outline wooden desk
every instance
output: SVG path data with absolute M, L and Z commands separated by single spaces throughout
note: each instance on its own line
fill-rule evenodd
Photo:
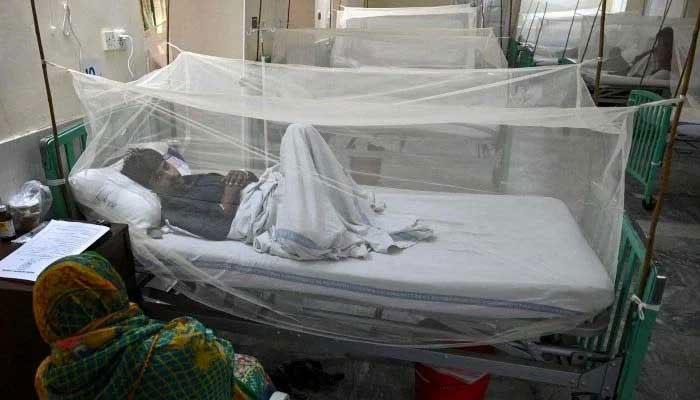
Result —
M 41 338 L 36 328 L 32 310 L 32 294 L 33 282 L 0 279 L 0 397 L 4 399 L 27 399 L 36 398 L 34 390 L 34 374 L 39 364 L 50 352 L 49 347 Z M 106 258 L 119 273 L 124 280 L 131 300 L 140 303 L 141 297 L 135 281 L 133 257 L 131 251 L 127 224 L 111 224 L 108 232 L 88 249 L 99 253 Z M 0 242 L 0 259 L 5 257 L 20 246 L 8 242 Z

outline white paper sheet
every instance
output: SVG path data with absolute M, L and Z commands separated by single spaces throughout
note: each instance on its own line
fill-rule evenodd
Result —
M 56 260 L 66 256 L 79 254 L 85 250 L 110 229 L 106 226 L 84 223 L 53 220 L 39 233 L 21 247 L 0 261 L 0 278 L 7 278 L 34 281 L 43 270 Z

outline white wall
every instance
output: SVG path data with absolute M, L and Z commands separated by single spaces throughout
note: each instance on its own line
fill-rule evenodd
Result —
M 245 29 L 244 0 L 208 0 L 204 1 L 182 0 L 171 0 L 170 11 L 170 42 L 184 50 L 211 55 L 230 58 L 242 58 L 244 53 L 244 39 Z M 176 55 L 176 51 L 171 50 L 171 59 Z
M 19 183 L 29 179 L 42 178 L 37 134 L 30 134 L 49 125 L 49 116 L 40 63 L 34 32 L 30 5 L 28 0 L 2 0 L 0 11 L 0 172 L 0 197 L 5 199 L 16 190 Z M 123 28 L 134 37 L 133 69 L 138 77 L 145 72 L 145 60 L 143 48 L 143 26 L 139 0 L 68 0 L 71 7 L 73 25 L 83 47 L 83 59 L 94 59 L 102 76 L 122 81 L 130 80 L 126 65 L 128 52 L 104 52 L 101 47 L 100 32 L 103 27 L 114 27 Z M 73 69 L 79 69 L 76 43 L 73 38 L 64 36 L 60 30 L 63 17 L 62 0 L 36 0 L 46 59 Z M 66 72 L 49 67 L 49 75 L 58 123 L 71 120 L 82 115 L 82 109 L 74 92 L 70 75 Z M 51 20 L 59 28 L 52 31 L 50 27 Z

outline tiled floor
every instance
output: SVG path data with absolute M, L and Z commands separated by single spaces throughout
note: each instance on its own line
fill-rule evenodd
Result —
M 668 279 L 662 306 L 650 348 L 645 361 L 637 398 L 641 400 L 676 399 L 695 399 L 700 397 L 700 151 L 689 151 L 682 143 L 674 158 L 673 178 L 658 231 L 655 260 Z M 262 347 L 259 340 L 232 338 L 238 351 L 257 354 L 267 366 L 275 366 L 287 360 L 313 356 L 323 360 L 324 369 L 330 373 L 345 373 L 345 378 L 335 387 L 315 392 L 311 391 L 297 393 L 296 399 L 309 399 L 340 400 L 411 399 L 413 395 L 414 375 L 412 366 L 408 364 L 360 361 L 349 359 L 323 359 L 321 355 L 291 354 L 267 341 Z M 568 397 L 566 393 L 554 388 L 506 378 L 493 377 L 487 398 L 515 400 L 538 399 L 562 399 Z M 626 206 L 631 216 L 644 231 L 648 231 L 651 214 L 641 208 L 641 187 L 634 182 L 628 182 Z

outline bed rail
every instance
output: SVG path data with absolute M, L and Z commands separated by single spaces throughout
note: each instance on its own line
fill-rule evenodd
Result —
M 58 159 L 53 142 L 54 140 L 53 136 L 49 136 L 41 140 L 40 146 L 43 168 L 52 193 L 53 201 L 52 205 L 54 218 L 68 218 L 69 214 L 66 202 L 60 187 L 64 183 L 58 181 Z M 85 148 L 87 143 L 87 132 L 84 124 L 80 124 L 63 131 L 59 133 L 58 138 L 61 154 L 60 156 L 64 163 L 66 174 L 68 174 L 75 164 Z
M 640 230 L 625 214 L 623 221 L 615 285 L 615 301 L 610 311 L 610 322 L 605 334 L 595 337 L 579 337 L 578 342 L 586 351 L 607 354 L 609 361 L 618 358 L 623 360 L 615 398 L 629 400 L 634 398 L 635 388 L 640 375 L 642 365 L 648 346 L 665 285 L 666 277 L 659 274 L 655 266 L 650 271 L 650 277 L 645 288 L 640 288 L 641 276 L 641 267 L 645 254 L 645 247 Z
M 644 185 L 644 191 L 642 203 L 646 210 L 653 209 L 655 202 L 653 197 L 654 185 L 663 157 L 670 125 L 671 105 L 661 105 L 639 109 L 635 114 L 634 121 L 632 144 L 627 167 L 627 173 L 639 181 Z M 664 99 L 660 95 L 644 90 L 631 90 L 627 105 L 634 106 Z

